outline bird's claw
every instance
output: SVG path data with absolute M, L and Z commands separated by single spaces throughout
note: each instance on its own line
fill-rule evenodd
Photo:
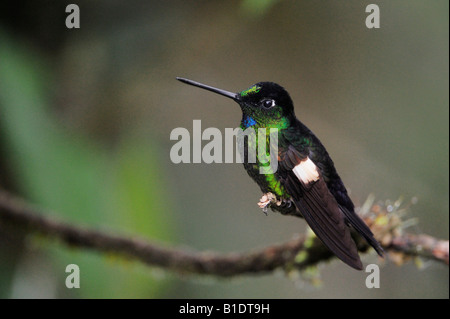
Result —
M 263 194 L 263 195 L 258 203 L 258 205 L 262 210 L 265 215 L 267 215 L 268 207 L 272 204 L 277 204 L 275 205 L 280 206 L 283 204 L 283 200 L 278 200 L 276 196 L 272 193 L 270 192 Z

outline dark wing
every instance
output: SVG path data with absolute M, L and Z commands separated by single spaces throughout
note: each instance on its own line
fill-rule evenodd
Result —
M 357 249 L 356 245 L 351 237 L 350 229 L 347 225 L 345 216 L 336 200 L 329 190 L 318 168 L 310 158 L 301 155 L 293 146 L 289 146 L 280 158 L 281 180 L 286 190 L 292 197 L 293 201 L 304 217 L 308 224 L 320 240 L 339 258 L 347 264 L 355 269 L 362 270 L 362 264 Z
M 336 172 L 334 172 L 335 176 L 332 180 L 327 183 L 328 187 L 330 191 L 336 199 L 341 209 L 345 216 L 347 221 L 358 233 L 364 237 L 367 242 L 375 249 L 379 256 L 383 257 L 384 252 L 379 242 L 375 239 L 371 230 L 361 218 L 355 213 L 354 206 L 352 202 L 347 193 L 347 191 L 342 181 L 339 177 Z
M 383 257 L 384 251 L 379 242 L 375 239 L 371 230 L 359 216 L 352 209 L 351 211 L 344 207 L 340 206 L 349 223 L 355 228 L 358 233 L 362 235 L 365 239 L 375 250 L 379 256 Z

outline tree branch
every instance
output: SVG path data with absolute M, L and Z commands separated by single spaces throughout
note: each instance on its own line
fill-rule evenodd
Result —
M 257 251 L 250 252 L 221 254 L 209 252 L 193 252 L 182 249 L 169 248 L 138 238 L 131 238 L 108 234 L 104 232 L 70 224 L 50 217 L 48 213 L 44 214 L 22 200 L 0 189 L 0 229 L 16 231 L 35 232 L 60 241 L 69 245 L 105 253 L 111 253 L 128 258 L 133 258 L 151 266 L 155 266 L 183 274 L 198 274 L 225 277 L 246 274 L 270 272 L 277 268 L 282 268 L 288 271 L 294 269 L 302 269 L 334 257 L 330 251 L 324 247 L 316 237 L 304 235 L 282 244 L 269 246 Z M 378 214 L 373 218 L 366 220 L 385 249 L 400 252 L 406 256 L 421 256 L 434 259 L 448 264 L 448 241 L 441 241 L 426 235 L 401 234 L 395 226 L 385 220 L 383 226 L 377 221 L 382 215 Z M 360 251 L 366 251 L 369 247 L 361 239 L 358 243 Z

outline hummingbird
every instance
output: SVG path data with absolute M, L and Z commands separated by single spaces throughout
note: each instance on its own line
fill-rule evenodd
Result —
M 184 78 L 176 77 L 180 81 L 227 97 L 238 103 L 242 112 L 240 129 L 276 128 L 278 132 L 278 152 L 277 157 L 278 163 L 277 170 L 267 174 L 261 174 L 259 169 L 262 164 L 257 158 L 256 163 L 251 163 L 246 159 L 249 147 L 248 142 L 244 144 L 245 155 L 243 164 L 248 174 L 258 185 L 263 193 L 258 205 L 266 212 L 267 207 L 285 212 L 294 210 L 296 214 L 304 218 L 308 225 L 325 246 L 346 264 L 357 270 L 363 269 L 357 246 L 351 236 L 351 228 L 361 235 L 375 250 L 382 257 L 384 251 L 370 229 L 360 217 L 356 214 L 354 206 L 330 156 L 324 146 L 315 134 L 296 117 L 292 100 L 288 92 L 281 86 L 272 82 L 259 82 L 240 92 L 234 93 L 217 88 Z

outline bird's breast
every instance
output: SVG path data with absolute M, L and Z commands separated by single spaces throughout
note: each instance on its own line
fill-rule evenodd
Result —
M 279 199 L 289 197 L 279 178 L 278 169 L 279 169 L 278 164 L 280 150 L 272 144 L 269 137 L 263 140 L 249 138 L 244 140 L 244 167 L 249 175 L 259 186 L 263 193 L 273 192 Z M 265 143 L 265 147 L 261 147 L 261 142 Z

